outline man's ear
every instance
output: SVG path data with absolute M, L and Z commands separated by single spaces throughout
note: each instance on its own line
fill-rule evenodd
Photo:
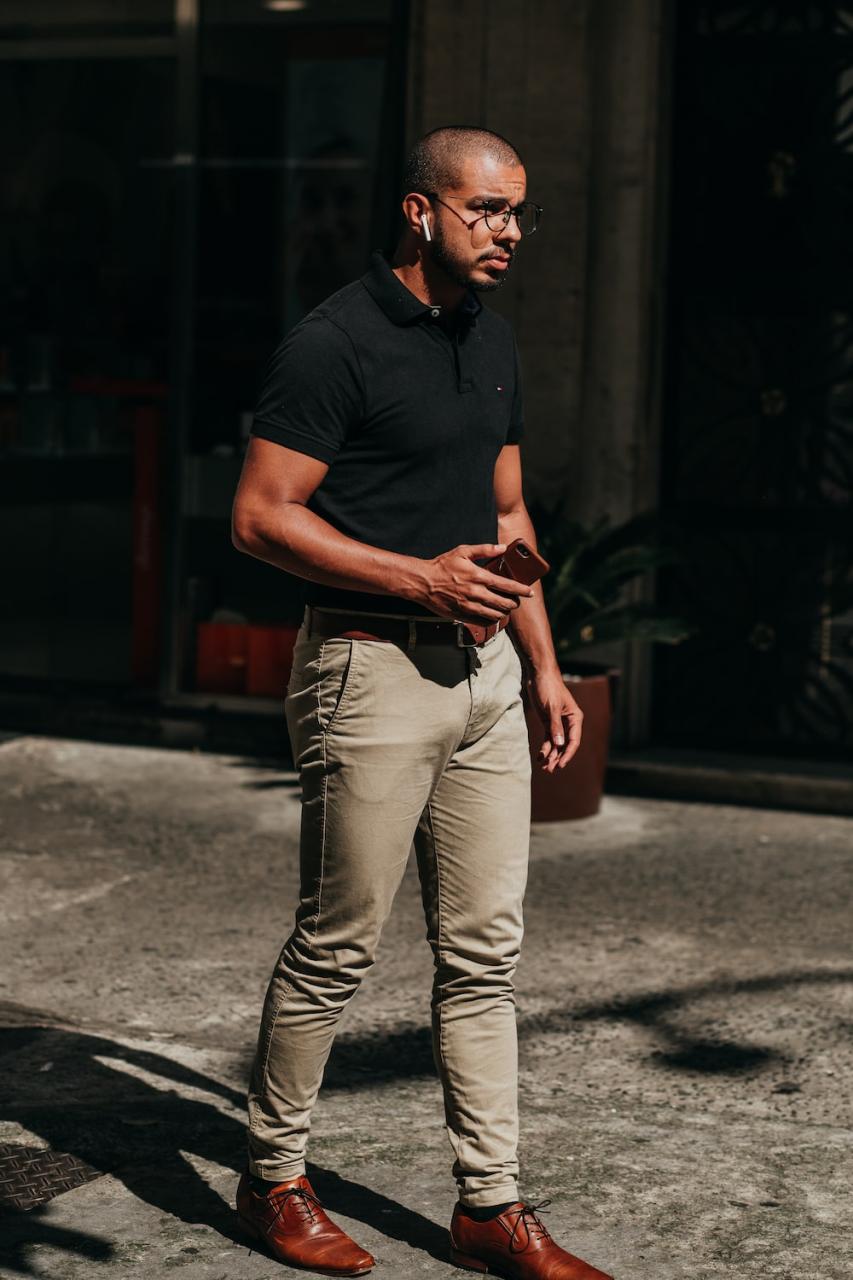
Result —
M 404 219 L 409 230 L 419 238 L 425 237 L 423 218 L 429 221 L 430 207 L 428 199 L 420 193 L 414 192 L 406 195 L 403 199 L 401 207 Z

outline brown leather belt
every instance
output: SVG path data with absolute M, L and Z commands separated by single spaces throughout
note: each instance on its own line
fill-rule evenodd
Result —
M 508 615 L 493 624 L 467 624 L 462 622 L 424 617 L 392 617 L 379 614 L 324 610 L 309 606 L 307 633 L 309 637 L 343 638 L 393 641 L 409 651 L 420 644 L 444 644 L 464 648 L 480 646 L 507 626 L 509 619 Z

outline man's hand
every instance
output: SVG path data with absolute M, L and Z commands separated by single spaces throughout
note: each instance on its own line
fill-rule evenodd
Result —
M 461 544 L 456 547 L 426 562 L 426 589 L 418 594 L 418 601 L 440 616 L 479 623 L 498 621 L 518 607 L 522 599 L 534 595 L 533 588 L 514 579 L 495 574 L 474 563 L 474 559 L 495 556 L 506 550 L 507 544 Z
M 577 751 L 581 740 L 583 713 L 566 687 L 559 669 L 555 667 L 527 678 L 528 695 L 545 728 L 546 736 L 539 750 L 538 761 L 542 768 L 552 774 L 556 768 L 563 768 Z

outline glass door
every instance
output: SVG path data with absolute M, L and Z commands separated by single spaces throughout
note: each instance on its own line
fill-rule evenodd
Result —
M 663 744 L 849 759 L 853 730 L 853 267 L 849 218 L 853 193 L 853 12 L 847 4 L 768 6 L 689 1 L 678 8 L 668 358 L 668 400 L 662 488 L 665 510 L 682 528 L 689 568 L 661 575 L 663 604 L 693 617 L 699 630 L 687 643 L 657 655 L 656 736 Z
M 184 571 L 181 688 L 197 692 L 279 692 L 274 679 L 268 688 L 251 671 L 251 648 L 259 629 L 267 636 L 297 624 L 302 614 L 302 581 L 236 552 L 230 542 L 230 511 L 264 367 L 282 336 L 321 300 L 365 272 L 371 250 L 387 241 L 394 214 L 394 179 L 399 158 L 401 117 L 392 88 L 397 69 L 390 3 L 312 4 L 300 7 L 229 0 L 210 0 L 202 7 L 194 351 L 184 494 Z M 237 649 L 210 659 L 218 634 L 223 645 Z
M 5 607 L 0 616 L 0 686 L 99 684 L 110 690 L 143 688 L 170 697 L 216 692 L 199 674 L 199 633 L 204 626 L 278 629 L 301 616 L 301 582 L 235 552 L 230 543 L 230 511 L 263 367 L 282 335 L 323 297 L 364 272 L 371 248 L 390 242 L 396 215 L 394 188 L 402 143 L 405 4 L 384 0 L 126 0 L 8 0 L 0 13 L 0 440 Z M 231 669 L 229 689 L 251 693 L 248 683 Z
M 168 180 L 146 160 L 172 147 L 174 66 L 168 55 L 172 28 L 163 4 L 134 5 L 141 49 L 114 18 L 115 6 L 6 6 L 0 36 L 0 296 L 0 487 L 0 533 L 5 551 L 4 608 L 0 624 L 0 672 L 5 679 L 147 683 L 156 677 L 159 586 L 156 548 L 160 450 L 169 384 L 171 212 Z

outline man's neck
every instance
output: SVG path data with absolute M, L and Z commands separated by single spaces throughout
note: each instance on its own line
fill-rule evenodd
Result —
M 443 272 L 427 264 L 416 254 L 407 254 L 400 245 L 394 255 L 391 265 L 394 273 L 405 287 L 426 305 L 441 307 L 444 312 L 453 312 L 459 307 L 466 295 L 467 290 L 452 280 Z

